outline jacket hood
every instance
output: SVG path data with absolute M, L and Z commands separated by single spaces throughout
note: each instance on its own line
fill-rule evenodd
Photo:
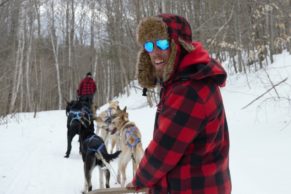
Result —
M 225 84 L 226 79 L 227 75 L 222 65 L 215 60 L 210 58 L 208 52 L 203 48 L 201 43 L 197 42 L 194 42 L 193 45 L 196 49 L 189 53 L 182 59 L 182 60 L 179 66 L 178 70 L 175 75 L 176 75 L 175 80 L 189 79 L 196 80 L 210 80 L 220 86 L 224 86 Z

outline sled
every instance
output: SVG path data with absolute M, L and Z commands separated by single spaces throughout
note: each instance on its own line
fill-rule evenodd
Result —
M 129 190 L 125 188 L 108 188 L 106 189 L 98 189 L 91 191 L 88 193 L 86 194 L 117 194 L 130 193 L 134 194 L 135 193 L 141 194 L 143 193 L 147 193 L 148 189 L 145 188 L 138 191 Z

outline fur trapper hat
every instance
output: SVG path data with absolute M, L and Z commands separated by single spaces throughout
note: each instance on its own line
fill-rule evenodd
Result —
M 157 82 L 157 78 L 155 69 L 151 62 L 149 54 L 144 50 L 143 46 L 145 42 L 150 41 L 154 41 L 158 39 L 166 39 L 170 40 L 171 44 L 171 52 L 170 57 L 168 63 L 163 72 L 163 81 L 167 81 L 175 71 L 177 67 L 181 53 L 181 48 L 188 52 L 195 50 L 192 44 L 192 33 L 191 28 L 189 24 L 186 19 L 180 16 L 175 15 L 171 14 L 162 14 L 160 15 L 146 18 L 142 20 L 138 26 L 137 31 L 137 41 L 142 48 L 141 49 L 138 54 L 137 63 L 137 75 L 138 81 L 141 86 L 145 88 L 154 88 Z

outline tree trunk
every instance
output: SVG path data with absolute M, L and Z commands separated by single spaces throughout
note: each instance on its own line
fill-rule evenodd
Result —
M 272 64 L 274 61 L 273 56 L 275 47 L 274 49 L 274 24 L 273 11 L 273 7 L 271 10 L 267 12 L 267 18 L 268 24 L 265 24 L 268 26 L 269 32 L 269 42 L 270 58 Z M 268 0 L 268 1 L 270 5 L 270 0 Z M 267 55 L 265 58 L 267 59 Z
M 62 107 L 62 95 L 61 88 L 60 75 L 59 64 L 58 55 L 59 49 L 58 40 L 55 32 L 54 17 L 55 16 L 54 11 L 54 4 L 52 1 L 51 6 L 51 26 L 50 35 L 53 52 L 55 63 L 56 73 L 58 97 L 58 109 L 60 110 Z
M 18 45 L 16 55 L 15 67 L 13 83 L 11 96 L 11 100 L 9 108 L 9 113 L 12 113 L 14 110 L 17 97 L 20 88 L 21 82 L 23 79 L 23 65 L 24 49 L 25 45 L 24 30 L 24 12 L 23 8 L 20 8 L 19 20 L 18 35 L 17 33 Z

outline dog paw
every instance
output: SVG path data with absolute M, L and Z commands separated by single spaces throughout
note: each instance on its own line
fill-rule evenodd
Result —
M 69 158 L 69 155 L 65 155 L 64 158 Z

